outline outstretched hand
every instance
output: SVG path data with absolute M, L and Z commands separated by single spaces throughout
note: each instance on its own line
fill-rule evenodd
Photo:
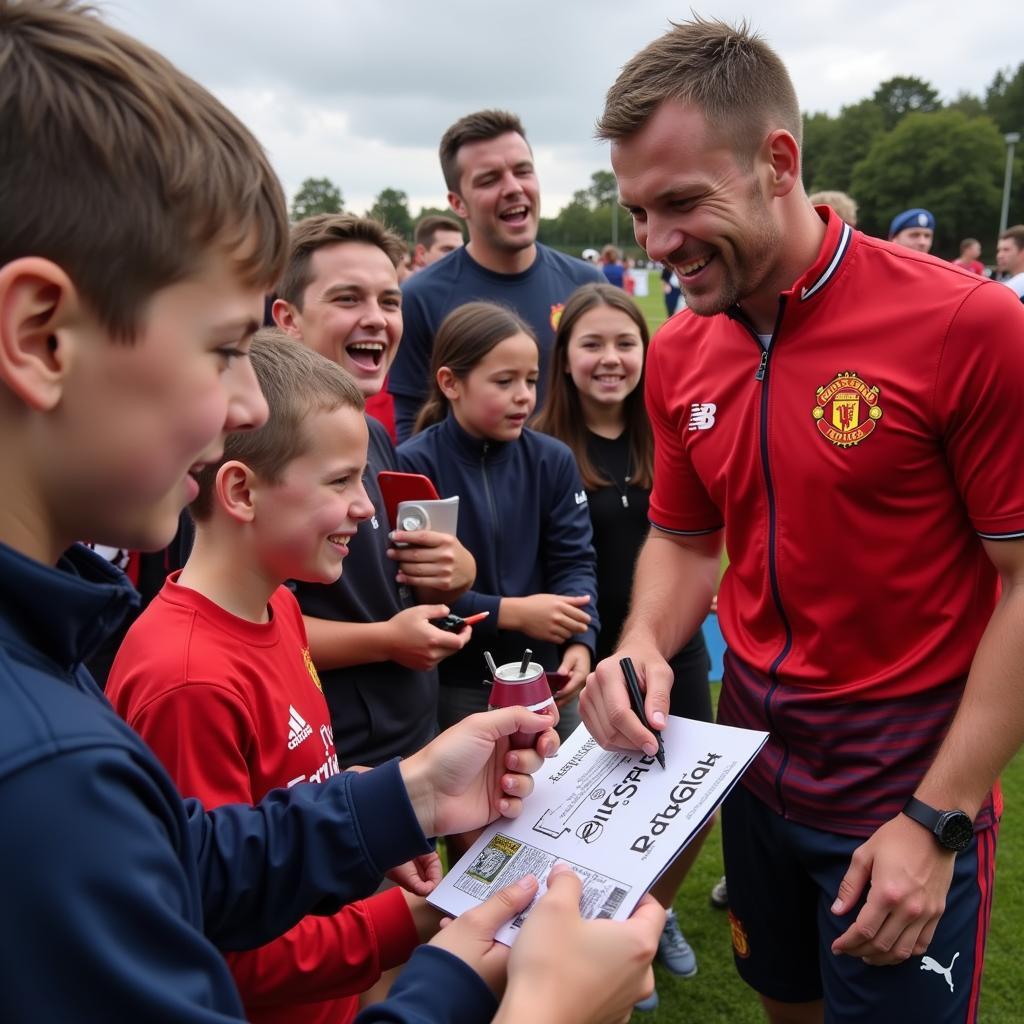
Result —
M 522 801 L 533 789 L 532 773 L 541 767 L 544 757 L 553 755 L 558 750 L 559 740 L 548 716 L 535 714 L 520 706 L 472 715 L 446 730 L 415 754 L 401 762 L 400 769 L 420 825 L 428 836 L 461 833 L 484 826 L 500 816 L 516 817 L 522 809 Z M 509 736 L 518 731 L 538 735 L 534 748 L 510 749 Z
M 441 931 L 431 940 L 431 944 L 445 949 L 462 960 L 475 970 L 499 999 L 504 991 L 510 948 L 495 940 L 495 933 L 503 924 L 528 907 L 538 891 L 537 879 L 531 875 L 526 875 L 515 883 L 501 890 L 479 905 L 453 921 L 441 921 Z
M 386 872 L 386 877 L 407 892 L 421 896 L 426 896 L 434 890 L 442 878 L 442 864 L 437 852 L 420 855 Z
M 651 993 L 654 983 L 651 965 L 665 921 L 665 911 L 650 895 L 645 896 L 628 921 L 582 920 L 579 909 L 583 882 L 566 865 L 556 865 L 547 878 L 547 891 L 531 910 L 512 949 L 508 964 L 508 988 L 495 1020 L 496 1024 L 517 1024 L 524 1020 L 556 1020 L 563 1024 L 615 1024 L 628 1021 L 634 1004 Z

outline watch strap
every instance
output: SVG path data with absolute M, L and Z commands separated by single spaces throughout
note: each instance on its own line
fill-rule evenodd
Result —
M 903 808 L 903 813 L 935 834 L 943 813 L 911 795 Z

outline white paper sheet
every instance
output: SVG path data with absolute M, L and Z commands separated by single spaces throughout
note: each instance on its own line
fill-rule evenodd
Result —
M 670 716 L 663 735 L 667 768 L 662 769 L 653 756 L 609 752 L 601 749 L 582 724 L 535 776 L 535 788 L 517 819 L 500 819 L 488 827 L 427 900 L 446 913 L 457 916 L 529 873 L 540 879 L 542 896 L 547 875 L 556 860 L 568 863 L 584 881 L 580 912 L 586 918 L 627 919 L 641 898 L 709 818 L 766 741 L 768 734 Z M 512 945 L 530 908 L 500 931 L 498 940 Z

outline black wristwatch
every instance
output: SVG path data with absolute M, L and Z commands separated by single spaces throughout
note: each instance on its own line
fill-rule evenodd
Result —
M 943 811 L 934 808 L 912 796 L 908 800 L 903 809 L 903 813 L 929 830 L 935 837 L 937 842 L 945 848 L 960 853 L 969 846 L 974 834 L 972 819 L 963 811 L 958 809 Z

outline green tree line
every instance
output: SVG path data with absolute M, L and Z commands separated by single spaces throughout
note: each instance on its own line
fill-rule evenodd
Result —
M 917 205 L 932 210 L 937 222 L 934 252 L 949 257 L 957 254 L 959 239 L 971 236 L 981 239 L 990 262 L 998 229 L 1007 149 L 1004 134 L 1024 130 L 1024 65 L 998 71 L 982 97 L 964 93 L 945 103 L 931 84 L 913 76 L 898 76 L 881 83 L 870 97 L 842 108 L 836 116 L 821 112 L 804 114 L 803 177 L 808 193 L 827 189 L 848 192 L 859 204 L 859 228 L 884 238 L 893 215 Z M 598 170 L 555 216 L 541 219 L 539 236 L 543 242 L 572 251 L 614 242 L 636 254 L 628 215 L 618 206 L 615 180 L 611 170 Z M 415 221 L 429 214 L 451 212 L 426 206 L 413 218 L 405 191 L 383 188 L 366 214 L 382 220 L 411 242 Z M 325 177 L 306 179 L 292 201 L 293 219 L 319 212 L 340 212 L 344 207 L 341 189 Z M 1010 224 L 1024 222 L 1024 143 L 1016 149 L 1009 214 Z

